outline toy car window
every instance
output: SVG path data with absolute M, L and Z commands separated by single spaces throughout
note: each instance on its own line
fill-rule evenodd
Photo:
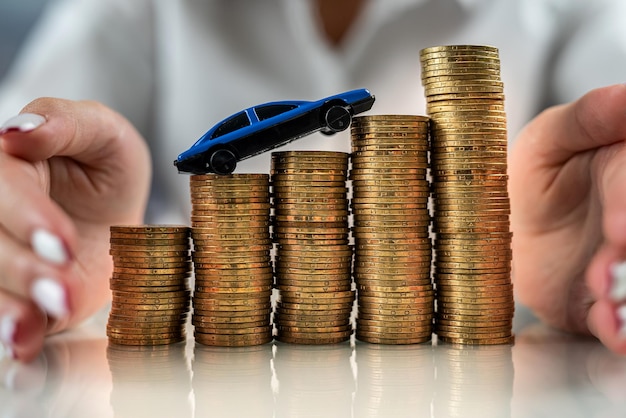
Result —
M 284 113 L 297 107 L 296 105 L 284 104 L 273 104 L 271 105 L 260 106 L 255 108 L 255 112 L 259 120 L 264 120 L 278 115 Z
M 248 116 L 245 111 L 238 113 L 225 121 L 216 129 L 211 138 L 215 138 L 237 130 L 245 127 L 250 125 L 250 121 Z

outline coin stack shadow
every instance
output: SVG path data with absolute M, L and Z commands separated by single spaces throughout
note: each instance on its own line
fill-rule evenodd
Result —
M 157 416 L 166 416 L 189 417 L 193 416 L 194 409 L 190 399 L 192 395 L 191 374 L 187 357 L 185 343 L 176 345 L 124 347 L 112 345 L 108 346 L 106 352 L 111 378 L 110 407 L 114 417 L 151 418 Z
M 107 324 L 107 335 L 111 343 L 123 345 L 160 345 L 180 342 L 186 339 L 185 326 L 190 303 L 189 277 L 191 273 L 191 265 L 189 253 L 189 228 L 185 226 L 146 225 L 142 226 L 119 226 L 110 226 L 110 251 L 114 265 L 110 285 L 112 292 L 112 305 Z
M 348 206 L 346 186 L 349 154 L 339 152 L 306 151 L 272 153 L 272 178 L 274 213 L 273 235 L 276 242 L 275 278 L 279 296 L 275 311 L 276 339 L 283 342 L 299 344 L 331 344 L 348 340 L 352 332 L 350 317 L 355 294 L 352 289 L 351 276 L 352 249 L 349 243 Z
M 242 417 L 269 418 L 274 416 L 274 396 L 272 388 L 272 374 L 273 345 L 266 344 L 249 347 L 221 347 L 197 346 L 194 351 L 192 366 L 192 385 L 195 396 L 195 417 Z
M 496 344 L 513 342 L 512 321 L 514 311 L 513 290 L 511 279 L 511 237 L 509 216 L 510 208 L 507 187 L 507 134 L 503 87 L 500 75 L 500 62 L 497 47 L 460 45 L 427 48 L 421 51 L 422 79 L 427 100 L 427 111 L 431 119 L 431 161 L 433 177 L 435 252 L 435 265 L 434 278 L 437 295 L 437 308 L 435 330 L 439 340 L 461 344 Z
M 354 400 L 354 409 L 353 416 L 362 418 L 373 417 L 399 417 L 406 416 L 409 410 L 411 416 L 420 417 L 430 417 L 435 386 L 434 350 L 432 344 L 412 345 L 391 345 L 359 344 L 355 345 L 355 358 L 357 382 L 357 389 Z
M 353 413 L 353 404 L 356 387 L 356 383 L 351 364 L 351 358 L 354 352 L 350 344 L 343 344 L 309 346 L 290 344 L 277 344 L 275 348 L 275 355 L 273 362 L 278 389 L 275 395 L 275 418 L 290 418 L 347 417 L 358 416 Z
M 455 417 L 465 417 L 498 418 L 511 417 L 511 403 L 513 398 L 515 375 L 511 345 L 497 345 L 469 346 L 449 345 L 436 349 L 435 363 L 436 381 L 434 385 L 435 391 L 432 404 L 432 416 Z
M 353 153 L 350 175 L 353 190 L 352 209 L 354 220 L 353 233 L 355 240 L 354 276 L 357 287 L 358 313 L 356 323 L 356 337 L 362 341 L 385 344 L 413 344 L 431 341 L 434 306 L 434 292 L 430 276 L 432 253 L 431 240 L 429 234 L 430 217 L 428 208 L 429 184 L 427 177 L 428 159 L 428 118 L 422 116 L 380 115 L 354 118 L 351 130 L 351 137 Z
M 213 346 L 250 346 L 264 344 L 272 341 L 271 314 L 271 295 L 273 284 L 271 257 L 272 244 L 269 229 L 270 205 L 269 174 L 235 174 L 223 176 L 208 174 L 190 176 L 192 207 L 191 219 L 193 246 L 192 257 L 195 275 L 195 287 L 193 297 L 193 315 L 192 319 L 196 343 Z

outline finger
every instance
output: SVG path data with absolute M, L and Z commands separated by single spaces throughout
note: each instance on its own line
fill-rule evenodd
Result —
M 609 150 L 610 154 L 606 156 L 600 164 L 600 183 L 599 187 L 603 210 L 603 222 L 602 224 L 605 240 L 608 244 L 624 250 L 623 253 L 626 254 L 626 135 L 621 138 L 621 143 L 613 147 Z
M 6 239 L 13 239 L 25 245 L 30 245 L 41 257 L 43 261 L 61 265 L 70 262 L 76 247 L 76 231 L 73 223 L 66 213 L 47 195 L 45 181 L 46 174 L 41 172 L 46 169 L 41 165 L 35 167 L 30 164 L 0 152 L 0 193 L 3 197 L 0 201 L 0 222 L 8 235 Z
M 600 147 L 616 143 L 626 139 L 626 84 L 620 84 L 592 90 L 574 103 L 550 108 L 537 117 L 534 122 L 527 127 L 526 141 L 515 144 L 516 151 L 525 154 L 529 152 L 535 156 L 534 160 L 528 159 L 528 163 L 536 165 L 558 165 L 568 160 L 572 155 Z
M 587 324 L 590 331 L 595 336 L 610 350 L 619 354 L 626 354 L 626 336 L 620 330 L 620 325 L 615 315 L 615 306 L 606 299 L 595 302 L 590 309 L 587 319 Z
M 626 264 L 622 261 L 626 252 L 606 242 L 595 254 L 589 265 L 586 276 L 587 286 L 596 301 L 590 309 L 587 318 L 587 324 L 590 332 L 603 342 L 610 350 L 620 354 L 626 354 L 626 317 L 624 313 L 626 309 Z
M 4 129 L 5 132 L 0 143 L 5 152 L 32 162 L 45 160 L 54 156 L 69 156 L 76 160 L 87 163 L 109 160 L 111 156 L 116 156 L 126 163 L 131 162 L 134 148 L 144 147 L 143 141 L 125 141 L 129 135 L 139 136 L 132 127 L 122 116 L 97 102 L 85 101 L 81 102 L 48 98 L 39 98 L 27 105 L 22 111 L 30 114 L 43 116 L 45 123 L 38 124 L 35 129 Z
M 73 283 L 73 275 L 69 269 L 61 267 L 48 263 L 42 263 L 34 253 L 28 248 L 11 239 L 4 230 L 0 229 L 0 242 L 2 246 L 0 253 L 0 289 L 25 299 L 32 299 L 44 311 L 50 315 L 61 320 L 68 316 L 71 311 L 71 302 L 68 296 L 67 287 Z
M 8 355 L 18 360 L 28 362 L 35 358 L 42 348 L 46 329 L 46 316 L 32 303 L 25 299 L 20 298 L 0 290 L 0 341 L 4 347 Z

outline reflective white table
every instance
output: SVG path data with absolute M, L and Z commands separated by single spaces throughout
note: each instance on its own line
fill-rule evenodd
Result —
M 49 339 L 41 356 L 33 364 L 23 365 L 6 360 L 0 361 L 0 417 L 178 417 L 473 417 L 626 417 L 626 359 L 613 355 L 596 341 L 559 333 L 537 322 L 527 310 L 518 306 L 515 322 L 516 344 L 512 346 L 459 347 L 448 345 L 381 346 L 357 342 L 325 346 L 302 346 L 277 343 L 252 348 L 234 349 L 196 346 L 191 339 L 185 344 L 146 348 L 124 348 L 109 346 L 105 334 L 106 312 L 78 329 Z

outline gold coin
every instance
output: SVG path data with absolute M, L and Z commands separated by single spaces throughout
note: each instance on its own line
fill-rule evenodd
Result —
M 225 301 L 231 302 L 230 306 L 254 306 L 254 304 L 263 304 L 269 302 L 272 294 L 272 290 L 266 290 L 256 291 L 253 289 L 243 289 L 239 292 L 209 292 L 204 289 L 194 293 L 193 299 L 194 307 L 200 307 L 204 306 L 208 303 L 220 302 Z M 246 305 L 242 302 L 247 299 L 250 303 Z M 234 301 L 239 303 L 237 305 L 233 305 Z
M 289 335 L 284 333 L 282 334 L 277 334 L 275 338 L 276 340 L 281 342 L 293 344 L 316 345 L 336 344 L 347 341 L 349 340 L 351 333 L 349 333 L 346 335 L 342 334 L 335 336 L 334 335 L 328 336 L 322 336 L 321 334 L 313 337 L 307 338 L 296 335 Z
M 347 154 L 343 152 L 333 151 L 302 151 L 299 150 L 295 151 L 275 151 L 271 153 L 272 160 L 287 160 L 291 159 L 295 160 L 311 158 L 319 159 L 334 158 L 344 159 L 347 158 Z
M 419 344 L 426 343 L 431 341 L 431 335 L 425 336 L 410 337 L 404 338 L 390 338 L 374 335 L 366 334 L 362 334 L 358 332 L 355 335 L 356 338 L 361 341 L 366 342 L 373 344 L 394 345 L 404 345 Z
M 334 327 L 341 327 L 346 329 L 351 326 L 350 323 L 349 318 L 345 318 L 340 320 L 326 320 L 328 321 L 320 320 L 319 321 L 313 320 L 292 320 L 282 315 L 276 315 L 275 319 L 275 323 L 280 326 L 286 328 L 298 328 L 300 327 L 306 329 L 331 329 Z
M 162 324 L 172 324 L 185 325 L 187 318 L 187 313 L 179 316 L 165 316 L 143 317 L 122 316 L 114 314 L 109 315 L 108 322 L 114 324 L 127 323 L 136 328 L 159 326 Z
M 228 252 L 215 252 L 211 253 L 194 251 L 192 255 L 192 260 L 202 262 L 209 262 L 211 261 L 219 263 L 225 262 L 229 260 L 236 263 L 241 263 L 247 261 L 255 262 L 270 261 L 270 248 L 266 248 L 260 251 L 240 252 L 236 252 L 232 253 Z
M 263 181 L 268 178 L 268 174 L 254 173 L 243 173 L 245 174 L 238 173 L 225 175 L 219 174 L 213 174 L 209 173 L 207 174 L 195 174 L 190 176 L 190 182 L 213 183 L 211 182 L 230 184 L 234 182 L 246 182 Z
M 432 324 L 428 324 L 419 326 L 410 326 L 406 325 L 398 326 L 391 326 L 389 323 L 382 326 L 377 326 L 371 325 L 366 321 L 357 321 L 357 331 L 361 334 L 378 334 L 389 337 L 393 336 L 396 337 L 401 335 L 408 336 L 414 336 L 427 334 L 428 335 L 432 334 Z
M 110 279 L 110 288 L 113 290 L 122 290 L 126 288 L 131 289 L 150 289 L 151 292 L 165 291 L 165 289 L 176 289 L 178 288 L 187 289 L 187 277 L 183 278 L 179 278 L 168 280 L 148 279 L 140 280 L 113 278 Z
M 111 291 L 114 298 L 118 297 L 125 298 L 158 299 L 167 298 L 185 298 L 189 297 L 191 293 L 189 289 L 185 289 L 181 291 L 165 292 L 156 293 L 154 292 L 124 291 L 116 290 Z
M 475 322 L 482 321 L 486 322 L 490 321 L 497 322 L 513 321 L 513 312 L 509 310 L 505 312 L 497 314 L 493 313 L 486 313 L 483 315 L 474 315 L 460 314 L 441 312 L 436 312 L 436 321 L 446 320 L 455 321 L 464 321 Z
M 244 330 L 257 329 L 260 327 L 268 327 L 270 322 L 269 316 L 262 320 L 240 323 L 227 323 L 205 322 L 192 322 L 196 331 L 200 333 L 217 334 L 247 334 L 244 332 L 239 333 L 237 332 L 227 332 L 234 330 Z
M 117 336 L 141 336 L 168 337 L 178 336 L 184 333 L 184 326 L 179 324 L 153 325 L 149 326 L 144 325 L 140 327 L 136 327 L 131 323 L 112 324 L 109 322 L 106 329 L 109 334 Z
M 462 328 L 452 328 L 452 329 L 442 326 L 438 326 L 435 331 L 439 337 L 440 336 L 451 338 L 465 338 L 469 339 L 492 338 L 503 338 L 510 337 L 512 333 L 511 329 L 499 330 L 488 330 L 482 331 L 466 330 Z
M 205 316 L 195 315 L 192 319 L 192 325 L 197 325 L 195 324 L 206 326 L 210 324 L 213 324 L 226 327 L 230 325 L 234 327 L 245 324 L 247 327 L 251 322 L 256 323 L 260 322 L 269 323 L 270 319 L 270 313 L 261 313 L 257 315 L 248 315 L 240 317 L 220 316 Z
M 201 333 L 194 333 L 194 337 L 196 342 L 203 345 L 212 346 L 235 347 L 262 345 L 271 342 L 273 339 L 271 333 L 263 334 L 224 335 Z
M 432 315 L 434 311 L 432 304 L 427 306 L 410 308 L 382 308 L 363 306 L 359 306 L 358 310 L 359 314 L 372 315 L 408 316 L 411 315 Z
M 445 327 L 452 327 L 459 329 L 464 329 L 473 330 L 477 329 L 502 328 L 506 328 L 511 329 L 513 321 L 512 317 L 502 321 L 477 320 L 479 321 L 463 320 L 457 320 L 443 319 L 437 318 L 435 322 L 436 326 Z
M 277 260 L 275 264 L 275 269 L 285 272 L 314 272 L 319 270 L 326 271 L 330 271 L 327 273 L 344 272 L 346 268 L 350 270 L 351 264 L 350 260 L 344 260 L 336 262 L 328 262 L 324 264 L 316 263 L 292 262 Z
M 110 289 L 115 291 L 134 292 L 148 293 L 149 292 L 155 293 L 178 292 L 189 290 L 187 286 L 178 284 L 173 286 L 162 286 L 158 287 L 156 286 L 140 287 L 132 286 L 128 286 L 124 284 L 118 284 L 118 282 L 110 282 Z
M 291 300 L 295 300 L 302 301 L 302 303 L 307 303 L 303 301 L 310 299 L 315 301 L 315 302 L 323 300 L 343 301 L 344 299 L 349 300 L 353 300 L 355 297 L 355 292 L 351 290 L 346 291 L 330 292 L 318 292 L 306 291 L 280 291 L 280 297 L 282 301 Z
M 181 267 L 167 268 L 146 268 L 124 267 L 118 267 L 114 266 L 114 273 L 140 275 L 161 275 L 184 274 L 188 274 L 191 270 L 191 262 L 187 262 L 185 266 Z
M 142 309 L 136 309 L 136 306 L 120 306 L 112 305 L 110 312 L 111 315 L 126 317 L 141 318 L 141 319 L 149 317 L 167 317 L 171 318 L 178 317 L 189 311 L 189 309 L 187 305 L 169 309 L 152 309 L 148 310 Z
M 432 318 L 428 317 L 424 318 L 414 318 L 408 319 L 405 317 L 398 317 L 400 318 L 384 316 L 376 319 L 357 317 L 356 321 L 357 329 L 365 330 L 362 326 L 379 327 L 389 327 L 389 332 L 395 332 L 394 329 L 403 328 L 424 329 L 428 327 L 432 327 L 433 323 Z
M 386 114 L 382 115 L 366 115 L 356 116 L 353 120 L 353 126 L 362 126 L 366 124 L 373 124 L 377 126 L 383 124 L 389 124 L 398 123 L 403 125 L 414 124 L 420 125 L 428 122 L 428 118 L 426 116 L 416 115 L 392 114 Z
M 513 336 L 498 338 L 490 338 L 478 339 L 466 338 L 448 337 L 440 336 L 438 340 L 449 343 L 453 344 L 464 345 L 507 345 L 515 343 L 515 337 Z
M 350 284 L 339 285 L 317 286 L 310 285 L 306 286 L 300 285 L 294 285 L 292 286 L 283 284 L 279 284 L 275 287 L 281 292 L 298 292 L 303 291 L 320 292 L 320 293 L 327 292 L 344 291 L 352 289 Z
M 398 286 L 394 284 L 389 285 L 357 285 L 359 292 L 430 292 L 434 289 L 431 284 L 423 285 L 402 285 Z
M 198 334 L 213 335 L 218 335 L 222 336 L 227 335 L 266 335 L 272 331 L 270 324 L 263 324 L 265 325 L 249 328 L 222 328 L 200 327 L 195 327 L 194 333 L 197 337 Z
M 251 317 L 258 315 L 271 315 L 271 305 L 260 307 L 236 306 L 220 306 L 194 307 L 193 318 L 203 318 L 208 320 L 213 317 L 217 320 L 224 320 L 228 318 L 244 318 L 247 320 Z
M 145 268 L 152 269 L 156 268 L 158 269 L 181 268 L 189 268 L 189 264 L 190 260 L 183 259 L 173 260 L 158 259 L 144 260 L 129 258 L 118 258 L 114 260 L 114 269 L 123 268 Z M 133 261 L 138 260 L 140 261 Z
M 275 312 L 279 315 L 283 315 L 313 318 L 323 317 L 329 319 L 334 318 L 336 319 L 350 317 L 352 310 L 352 304 L 343 304 L 339 307 L 328 307 L 328 305 L 322 305 L 318 308 L 315 309 L 310 307 L 312 305 L 290 304 L 285 304 L 280 301 L 278 301 Z
M 108 339 L 111 344 L 122 345 L 142 346 L 167 345 L 173 344 L 181 342 L 185 340 L 185 336 L 180 336 L 168 338 L 151 338 L 147 337 L 125 338 L 120 338 L 116 336 L 108 336 Z
M 346 181 L 347 177 L 345 173 L 338 174 L 312 173 L 288 174 L 278 173 L 272 176 L 272 183 L 274 184 L 282 182 L 287 182 L 289 183 L 293 181 L 306 182 L 319 182 L 323 181 L 330 182 L 341 182 Z
M 170 248 L 175 247 L 173 248 L 186 249 L 188 237 L 183 240 L 178 239 L 148 238 L 143 239 L 117 238 L 110 238 L 109 243 L 110 241 L 111 246 L 119 247 L 134 246 L 141 246 L 150 248 L 162 246 L 167 246 Z
M 316 269 L 323 270 L 341 268 L 351 265 L 352 259 L 352 255 L 350 254 L 342 256 L 337 256 L 330 254 L 326 257 L 316 257 L 318 256 L 308 257 L 305 253 L 300 261 L 296 256 L 284 255 L 289 254 L 282 251 L 277 254 L 275 265 L 287 268 L 300 268 L 305 270 L 312 269 Z
M 308 244 L 300 243 L 298 244 L 279 244 L 277 248 L 278 250 L 277 255 L 282 256 L 289 253 L 294 254 L 305 254 L 309 257 L 338 257 L 352 255 L 352 248 L 346 244 L 334 244 L 321 246 L 316 244 Z
M 158 233 L 158 234 L 167 233 L 165 234 L 172 233 L 176 234 L 179 233 L 188 233 L 190 229 L 186 226 L 182 225 L 111 225 L 110 228 L 110 232 L 113 233 L 121 232 L 122 233 L 135 233 L 139 234 Z
M 280 300 L 280 305 L 282 309 L 292 311 L 308 312 L 313 311 L 317 311 L 340 310 L 348 307 L 352 308 L 352 301 L 329 302 L 325 301 L 318 301 L 320 302 L 315 301 L 308 303 L 300 302 L 300 299 L 293 302 L 289 301 Z
M 336 333 L 351 332 L 353 327 L 349 324 L 336 326 L 306 327 L 302 326 L 289 326 L 282 324 L 278 323 L 276 326 L 278 333 L 300 334 L 323 333 Z
M 187 258 L 189 255 L 189 248 L 180 251 L 158 250 L 119 250 L 118 247 L 110 247 L 109 253 L 114 259 L 127 257 L 128 258 L 142 258 L 147 260 L 156 259 L 154 258 L 172 259 Z
M 418 341 L 422 342 L 429 341 L 432 335 L 432 331 L 431 327 L 425 327 L 419 331 L 409 332 L 410 333 L 405 332 L 377 331 L 361 330 L 357 328 L 354 336 L 361 341 L 365 341 L 370 338 L 383 338 L 389 341 L 393 340 L 398 341 L 396 344 L 409 344 L 401 341 Z
M 419 51 L 420 61 L 422 57 L 431 54 L 439 53 L 444 54 L 452 54 L 460 52 L 466 53 L 481 54 L 498 55 L 499 51 L 497 47 L 488 45 L 473 45 L 468 44 L 464 45 L 449 45 L 428 47 L 423 49 Z

